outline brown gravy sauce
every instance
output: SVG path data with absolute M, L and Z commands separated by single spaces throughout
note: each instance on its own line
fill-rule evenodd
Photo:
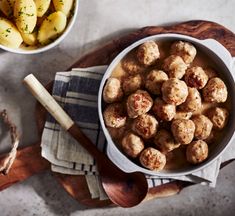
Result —
M 190 166 L 186 159 L 186 149 L 187 145 L 181 145 L 180 147 L 170 152 L 166 155 L 167 161 L 166 165 L 163 170 L 174 170 L 184 168 Z M 220 68 L 217 68 L 216 63 L 211 60 L 206 54 L 201 52 L 199 48 L 196 47 L 197 51 L 197 54 L 193 62 L 190 67 L 195 66 L 199 66 L 203 68 L 210 68 L 214 69 L 217 73 L 219 78 L 223 76 L 220 73 Z M 160 69 L 164 59 L 169 55 L 170 46 L 173 42 L 162 41 L 157 43 L 160 51 L 161 57 L 158 62 L 155 66 L 151 68 L 147 68 L 143 73 L 143 77 L 146 77 L 146 75 L 151 69 L 156 68 Z M 127 123 L 124 127 L 118 129 L 110 128 L 109 127 L 109 131 L 114 141 L 121 150 L 120 144 L 122 138 L 125 132 L 131 130 L 131 125 L 133 120 L 129 119 Z M 223 130 L 219 131 L 212 130 L 213 138 L 206 140 L 208 144 L 209 148 L 209 154 L 216 146 L 221 140 L 226 129 L 224 128 Z M 205 114 L 210 108 L 218 106 L 227 108 L 229 112 L 231 107 L 230 103 L 229 96 L 226 102 L 222 104 L 215 104 L 207 103 L 203 102 L 201 109 L 193 113 L 193 115 L 200 114 Z M 122 60 L 117 65 L 113 71 L 111 77 L 122 79 L 128 76 L 127 72 L 124 71 L 122 67 Z M 145 142 L 145 146 L 153 146 L 154 148 L 153 140 L 149 140 Z M 127 54 L 130 55 L 134 58 L 135 49 Z M 138 159 L 131 160 L 140 165 Z M 165 127 L 163 124 L 164 128 L 170 129 L 169 125 Z M 126 101 L 125 99 L 122 101 Z M 161 123 L 160 126 L 161 128 Z

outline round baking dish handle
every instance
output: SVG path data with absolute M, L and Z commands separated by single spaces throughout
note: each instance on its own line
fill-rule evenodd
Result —
M 233 66 L 234 61 L 234 57 L 233 59 L 230 53 L 222 44 L 217 41 L 213 39 L 206 39 L 201 41 L 203 45 L 204 45 L 210 49 L 214 51 L 214 54 L 215 52 L 217 56 L 221 58 L 228 68 L 231 70 Z
M 140 170 L 136 169 L 134 164 L 127 159 L 125 155 L 120 153 L 120 151 L 116 148 L 118 147 L 113 146 L 113 144 L 112 143 L 108 143 L 106 151 L 109 158 L 115 165 L 125 172 L 128 173 L 139 171 Z

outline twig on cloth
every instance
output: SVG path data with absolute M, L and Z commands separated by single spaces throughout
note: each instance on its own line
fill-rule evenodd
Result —
M 0 173 L 6 175 L 7 175 L 16 157 L 17 149 L 17 148 L 19 144 L 19 140 L 20 136 L 17 131 L 17 128 L 15 124 L 11 122 L 9 118 L 6 110 L 4 110 L 0 112 L 0 118 L 2 118 L 4 123 L 6 124 L 9 129 L 10 134 L 12 143 L 12 147 L 10 152 L 5 156 L 0 165 Z

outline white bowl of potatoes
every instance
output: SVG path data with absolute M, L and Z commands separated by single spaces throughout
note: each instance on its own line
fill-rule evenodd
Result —
M 59 44 L 69 33 L 77 17 L 79 0 L 0 0 L 0 48 L 13 53 L 22 54 L 37 54 L 48 50 Z
M 235 105 L 235 88 L 233 68 L 234 59 L 225 47 L 213 39 L 202 40 L 179 34 L 161 34 L 142 39 L 129 46 L 118 55 L 109 66 L 101 82 L 98 98 L 98 108 L 101 125 L 107 140 L 107 155 L 118 167 L 127 172 L 139 171 L 147 174 L 165 177 L 186 175 L 204 168 L 216 160 L 234 139 L 235 123 L 235 114 L 232 110 Z

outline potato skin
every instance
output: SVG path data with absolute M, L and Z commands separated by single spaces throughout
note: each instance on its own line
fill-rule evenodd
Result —
M 56 11 L 60 11 L 62 12 L 68 17 L 73 6 L 73 4 L 74 0 L 53 0 L 53 3 Z
M 37 13 L 37 17 L 42 17 L 47 11 L 50 5 L 51 1 L 52 0 L 34 0 L 36 5 Z
M 37 32 L 34 32 L 30 34 L 22 33 L 21 31 L 21 35 L 25 44 L 32 46 L 36 45 L 37 41 Z
M 39 29 L 38 36 L 38 42 L 44 45 L 50 43 L 51 41 L 52 40 L 58 37 L 58 35 L 62 33 L 66 27 L 67 19 L 64 13 L 63 13 L 59 11 L 51 14 L 45 19 Z
M 32 0 L 16 0 L 14 8 L 14 16 L 16 21 L 16 25 L 21 32 L 26 33 L 32 33 L 36 25 L 37 19 L 37 14 L 35 2 Z
M 11 22 L 4 18 L 0 18 L 0 44 L 1 44 L 7 47 L 14 48 L 18 48 L 21 44 L 23 41 L 22 37 L 20 33 L 16 27 Z

